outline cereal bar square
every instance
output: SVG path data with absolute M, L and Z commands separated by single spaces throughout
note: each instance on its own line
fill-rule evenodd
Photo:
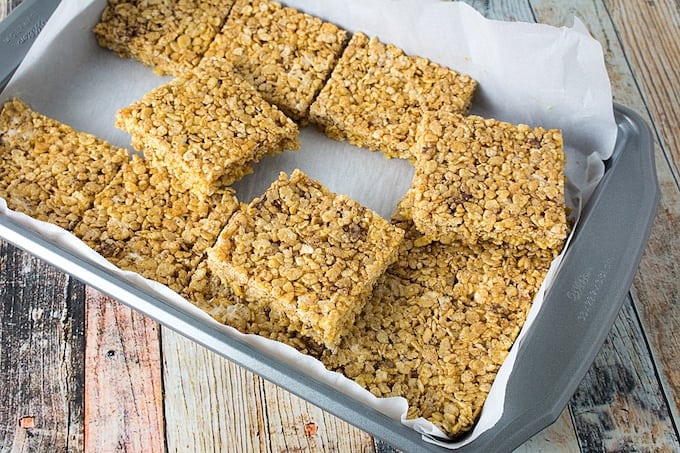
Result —
M 340 372 L 361 385 L 378 397 L 405 397 L 409 403 L 408 418 L 424 417 L 452 436 L 462 434 L 474 426 L 498 372 L 526 319 L 527 314 L 552 261 L 552 255 L 546 251 L 534 255 L 527 250 L 487 243 L 472 245 L 460 243 L 447 244 L 426 240 L 415 228 L 403 203 L 392 222 L 406 230 L 406 236 L 400 247 L 399 257 L 376 282 L 373 292 L 356 321 L 334 351 L 323 351 L 321 359 L 328 369 Z
M 262 99 L 258 92 L 244 80 L 225 70 L 222 65 L 214 65 L 212 59 L 207 59 L 195 70 L 148 93 L 139 101 L 119 111 L 116 120 L 116 126 L 130 133 L 134 147 L 145 154 L 154 165 L 164 166 L 185 188 L 206 196 L 252 172 L 252 164 L 269 155 L 299 148 L 297 125 L 279 110 Z
M 109 48 L 122 58 L 133 58 L 148 66 L 153 67 L 155 71 L 161 74 L 179 75 L 196 66 L 226 19 L 234 0 L 162 0 L 158 1 L 136 0 L 109 0 L 102 13 L 100 20 L 93 29 L 98 42 L 103 47 Z
M 564 190 L 564 168 L 565 160 L 561 131 L 510 124 L 492 119 L 441 112 L 424 116 L 419 128 L 416 149 L 416 170 L 408 196 L 413 197 L 413 220 L 420 231 L 437 240 L 460 240 L 471 244 L 481 240 L 500 244 L 545 249 L 561 249 L 568 231 Z
M 407 55 L 394 45 L 381 43 L 375 36 L 370 38 L 361 32 L 355 32 L 329 79 L 310 109 L 310 121 L 317 124 L 330 137 L 337 140 L 347 140 L 354 145 L 384 152 L 386 156 L 412 160 L 411 149 L 414 145 L 416 128 L 423 112 L 444 109 L 465 113 L 471 102 L 478 82 L 469 77 L 420 57 Z
M 50 222 L 68 230 L 74 228 L 85 210 L 90 207 L 95 197 L 109 182 L 123 163 L 129 159 L 127 150 L 116 147 L 90 134 L 77 131 L 69 126 L 34 111 L 19 99 L 13 99 L 5 103 L 0 114 L 0 193 L 10 208 L 24 213 L 39 220 Z
M 223 59 L 233 66 L 234 70 L 255 87 L 267 101 L 277 106 L 287 115 L 295 120 L 305 120 L 309 107 L 327 79 L 348 39 L 347 32 L 333 24 L 270 0 L 237 0 L 224 27 L 206 52 L 206 57 L 215 57 Z
M 403 237 L 403 232 L 390 224 L 374 212 L 343 195 L 335 194 L 296 169 L 289 178 L 283 172 L 265 193 L 235 214 L 221 233 L 216 245 L 208 251 L 208 262 L 212 270 L 239 295 L 249 300 L 264 300 L 274 309 L 284 313 L 293 321 L 301 323 L 302 333 L 329 348 L 334 348 L 345 331 L 351 326 L 369 294 L 376 279 L 396 257 L 397 248 Z
M 74 233 L 87 244 L 121 269 L 134 271 L 146 277 L 164 284 L 178 292 L 189 283 L 190 276 L 231 215 L 239 206 L 232 189 L 221 190 L 206 198 L 199 197 L 191 192 L 183 191 L 166 171 L 149 166 L 146 160 L 136 155 L 124 165 L 110 184 L 96 197 L 93 207 L 84 213 L 83 219 L 77 226 Z

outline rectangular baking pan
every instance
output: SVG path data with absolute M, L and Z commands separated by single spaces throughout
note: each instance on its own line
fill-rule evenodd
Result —
M 589 367 L 613 324 L 631 284 L 649 235 L 659 197 L 651 132 L 640 116 L 624 106 L 613 105 L 619 133 L 613 155 L 606 163 L 605 175 L 587 204 L 554 282 L 547 292 L 544 304 L 533 325 L 519 347 L 517 361 L 509 379 L 502 416 L 494 427 L 457 451 L 465 452 L 511 451 L 557 419 Z M 404 451 L 451 451 L 424 441 L 416 431 L 302 373 L 215 327 L 206 324 L 192 314 L 174 306 L 96 264 L 84 259 L 0 214 L 0 237 L 112 297 L 249 370 Z M 0 24 L 0 43 L 7 43 L 7 33 L 17 29 L 38 30 L 58 2 L 24 1 L 20 19 Z M 22 46 L 0 46 L 0 78 L 9 77 L 25 52 L 23 40 Z M 13 52 L 16 58 L 5 59 L 5 52 Z

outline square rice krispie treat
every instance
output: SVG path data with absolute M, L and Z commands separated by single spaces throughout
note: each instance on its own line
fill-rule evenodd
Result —
M 334 348 L 361 309 L 377 278 L 396 257 L 397 248 L 403 237 L 403 232 L 390 224 L 375 213 L 345 196 L 335 194 L 297 169 L 289 178 L 283 173 L 265 193 L 235 214 L 221 233 L 216 245 L 208 251 L 208 265 L 237 294 L 251 301 L 265 300 L 273 309 L 285 313 L 293 323 L 300 322 L 303 333 L 329 348 Z
M 332 24 L 276 2 L 267 0 L 237 0 L 224 27 L 206 52 L 206 57 L 218 57 L 233 65 L 234 70 L 257 89 L 267 101 L 277 106 L 287 115 L 296 120 L 304 120 L 307 116 L 309 107 L 335 65 L 348 39 L 347 32 Z
M 39 220 L 50 222 L 70 231 L 80 219 L 84 211 L 90 207 L 95 197 L 112 179 L 121 165 L 128 160 L 128 152 L 90 134 L 77 131 L 69 126 L 34 111 L 17 98 L 5 103 L 0 114 L 0 196 L 6 200 L 9 208 L 22 212 Z
M 109 0 L 101 15 L 100 21 L 93 30 L 100 45 L 110 49 L 123 58 L 133 58 L 146 65 L 153 67 L 155 71 L 161 74 L 179 75 L 196 66 L 226 19 L 234 0 Z
M 187 189 L 206 196 L 236 181 L 252 171 L 252 165 L 265 156 L 299 148 L 297 125 L 279 110 L 265 101 L 251 85 L 236 75 L 224 70 L 223 65 L 214 65 L 212 59 L 206 59 L 198 68 L 148 93 L 139 101 L 119 111 L 116 120 L 116 126 L 132 134 L 133 147 L 145 153 L 154 165 L 164 166 Z
M 423 112 L 444 109 L 464 113 L 468 110 L 478 83 L 471 78 L 418 56 L 409 56 L 393 45 L 380 42 L 376 37 L 369 37 L 357 31 L 348 44 L 330 78 L 310 108 L 310 121 L 320 126 L 328 136 L 337 140 L 345 139 L 355 145 L 381 151 L 389 157 L 412 159 L 411 150 L 415 142 L 415 132 Z
M 405 396 L 409 404 L 408 418 L 424 417 L 452 436 L 462 434 L 474 426 L 496 375 L 526 319 L 527 313 L 552 261 L 552 255 L 548 253 L 532 256 L 528 251 L 486 243 L 477 245 L 447 244 L 424 240 L 404 211 L 399 210 L 392 222 L 406 229 L 406 236 L 400 247 L 399 258 L 376 283 L 372 294 L 353 325 L 334 351 L 324 351 L 321 359 L 327 368 L 343 373 L 379 397 Z
M 479 240 L 530 248 L 561 249 L 568 231 L 564 190 L 564 172 L 565 158 L 561 132 L 507 123 L 491 119 L 440 112 L 425 115 L 419 127 L 417 144 L 415 148 L 416 170 L 409 194 L 413 203 L 412 215 L 417 228 L 431 238 L 445 241 L 454 240 L 475 243 Z
M 145 277 L 165 284 L 175 291 L 179 291 L 187 285 L 191 274 L 202 259 L 206 250 L 211 246 L 231 215 L 239 206 L 232 189 L 219 190 L 209 197 L 199 197 L 191 192 L 182 190 L 166 170 L 150 167 L 144 159 L 136 155 L 124 165 L 108 187 L 97 195 L 92 208 L 85 212 L 83 219 L 75 229 L 75 234 L 91 247 L 120 268 L 136 272 Z

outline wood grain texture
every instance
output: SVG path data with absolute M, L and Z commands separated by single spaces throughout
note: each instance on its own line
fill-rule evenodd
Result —
M 654 364 L 649 355 L 630 296 L 626 301 L 600 352 L 571 400 L 570 406 L 582 451 L 635 451 L 643 446 L 646 451 L 669 452 L 680 451 L 680 445 L 663 391 L 656 378 Z
M 680 426 L 680 351 L 677 334 L 680 330 L 680 257 L 680 191 L 667 179 L 661 184 L 666 187 L 663 191 L 649 243 L 642 258 L 639 270 L 635 277 L 634 286 L 635 305 L 643 325 L 646 338 L 651 346 L 652 355 L 657 365 L 662 383 L 671 402 L 671 409 L 676 422 L 676 426 Z
M 635 2 L 616 0 L 607 0 L 605 3 L 619 35 L 628 61 L 646 106 L 653 120 L 654 129 L 658 135 L 661 147 L 673 170 L 676 182 L 680 180 L 678 170 L 680 163 L 680 139 L 677 135 L 680 124 L 680 41 L 680 3 L 674 0 L 656 0 L 641 2 Z
M 162 453 L 165 448 L 162 399 L 162 380 L 160 353 L 159 327 L 154 321 L 88 287 L 86 293 L 86 316 L 87 320 L 85 382 L 85 413 L 84 417 L 85 435 L 85 447 L 87 452 L 137 452 Z
M 569 453 L 576 452 L 580 449 L 577 435 L 569 409 L 567 408 L 562 413 L 558 419 L 552 424 L 528 440 L 514 451 L 517 453 L 537 453 L 541 452 L 552 453 Z
M 642 98 L 651 118 L 652 129 L 657 135 L 657 168 L 662 189 L 662 197 L 649 245 L 646 250 L 635 283 L 636 305 L 660 370 L 662 381 L 673 403 L 672 410 L 678 427 L 680 423 L 680 346 L 677 340 L 677 333 L 680 329 L 680 243 L 680 126 L 680 40 L 680 3 L 672 0 L 643 2 L 635 5 L 618 1 L 606 1 L 607 6 L 617 29 L 637 83 L 640 87 Z
M 664 42 L 657 46 L 649 41 L 644 49 L 645 60 L 649 62 L 643 70 L 651 72 L 646 78 L 673 88 L 678 86 L 664 79 L 669 76 L 677 78 L 677 68 L 663 68 L 657 62 L 675 62 L 680 56 L 677 38 L 672 45 L 664 36 L 678 36 L 678 12 L 680 4 L 671 2 L 605 2 L 598 0 L 582 0 L 567 3 L 531 0 L 538 19 L 553 24 L 563 23 L 574 14 L 583 19 L 591 32 L 602 44 L 615 100 L 634 109 L 648 122 L 655 138 L 655 153 L 657 174 L 661 190 L 661 198 L 648 245 L 644 253 L 633 287 L 634 306 L 642 327 L 639 340 L 648 343 L 650 350 L 640 352 L 652 357 L 665 397 L 669 402 L 676 435 L 680 420 L 680 375 L 677 365 L 680 361 L 680 348 L 676 334 L 680 326 L 680 307 L 677 303 L 680 290 L 679 266 L 680 246 L 680 195 L 677 178 L 677 152 L 667 150 L 675 147 L 678 134 L 676 121 L 675 128 L 662 129 L 656 124 L 661 116 L 677 117 L 678 104 L 674 97 L 664 99 L 664 91 L 648 87 L 640 80 L 632 52 L 639 37 L 632 37 L 629 30 L 640 27 L 636 22 L 653 20 L 639 15 L 655 15 L 653 22 L 657 28 L 654 32 L 647 32 L 647 38 L 653 39 L 649 33 L 662 33 Z
M 260 452 L 366 452 L 373 451 L 373 441 L 369 435 L 244 369 L 174 332 L 164 328 L 162 334 L 164 366 L 166 431 L 168 452 L 197 451 L 206 452 L 237 451 Z
M 7 16 L 12 10 L 13 9 L 21 3 L 21 0 L 4 0 L 0 1 L 0 20 Z
M 2 321 L 0 327 L 0 448 L 2 452 L 43 451 L 66 452 L 83 452 L 82 436 L 84 345 L 83 328 L 84 324 L 83 285 L 59 272 L 52 267 L 0 240 L 0 308 Z
M 466 3 L 474 8 L 486 18 L 497 20 L 514 21 L 519 21 L 533 23 L 535 19 L 528 0 L 511 0 L 507 1 L 489 0 L 462 0 Z

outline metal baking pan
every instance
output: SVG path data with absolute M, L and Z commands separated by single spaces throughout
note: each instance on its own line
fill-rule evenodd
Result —
M 554 282 L 547 292 L 545 302 L 530 330 L 518 349 L 518 357 L 509 379 L 502 415 L 494 427 L 456 451 L 510 451 L 556 420 L 588 369 L 613 324 L 631 284 L 649 235 L 659 195 L 654 162 L 653 142 L 648 126 L 638 115 L 626 107 L 614 105 L 615 119 L 618 126 L 617 142 L 612 156 L 606 163 L 605 175 L 587 204 Z M 40 258 L 95 288 L 289 391 L 404 451 L 451 451 L 424 441 L 416 431 L 385 415 L 294 369 L 290 366 L 213 326 L 208 325 L 191 313 L 169 304 L 160 297 L 133 284 L 108 270 L 75 254 L 45 237 L 23 227 L 7 216 L 0 213 L 0 237 Z M 18 36 L 16 30 L 38 30 L 58 2 L 27 1 L 26 7 L 0 27 L 0 44 L 10 43 L 6 36 Z M 5 79 L 20 61 L 21 50 L 12 44 L 0 48 L 0 79 Z M 23 45 L 30 45 L 31 33 L 24 33 Z M 29 5 L 43 5 L 44 9 L 29 9 Z M 20 56 L 6 60 L 5 52 Z

